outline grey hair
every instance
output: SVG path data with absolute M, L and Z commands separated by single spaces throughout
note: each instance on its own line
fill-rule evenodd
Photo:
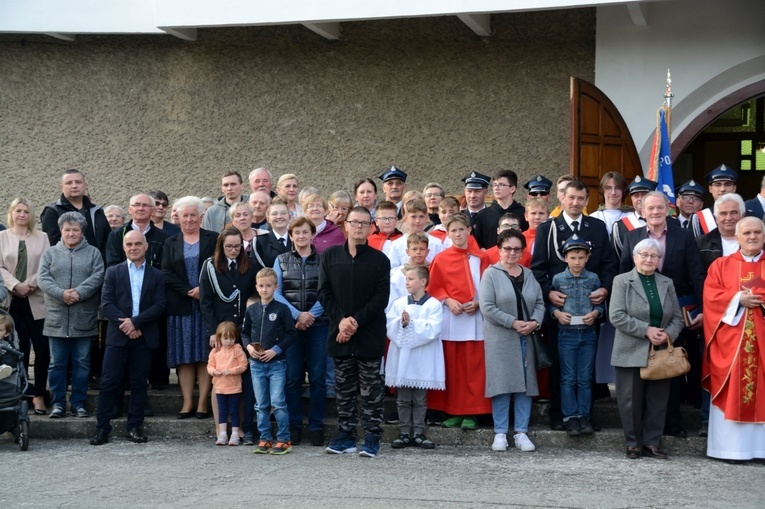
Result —
M 742 197 L 738 194 L 734 193 L 729 193 L 719 197 L 714 204 L 713 212 L 716 217 L 718 213 L 719 206 L 727 202 L 735 202 L 738 206 L 739 214 L 742 219 L 745 215 L 746 211 L 746 207 Z
M 232 204 L 228 212 L 229 217 L 233 220 L 236 212 L 239 208 L 246 208 L 248 212 L 252 215 L 253 214 L 253 210 L 247 202 L 240 202 L 242 201 Z
M 140 193 L 135 195 L 134 195 L 130 198 L 129 203 L 130 204 L 133 200 L 139 196 L 148 196 L 150 199 L 151 205 L 152 207 L 156 207 L 156 201 L 154 197 L 147 193 Z
M 181 209 L 185 207 L 192 206 L 196 207 L 200 216 L 204 214 L 206 209 L 205 208 L 203 200 L 195 196 L 187 196 L 180 198 L 174 202 L 174 207 L 179 213 Z
M 642 203 L 645 203 L 645 200 L 650 197 L 661 197 L 664 201 L 666 205 L 669 205 L 669 198 L 663 193 L 659 191 L 651 191 L 645 194 L 642 199 Z
M 206 203 L 214 204 L 215 203 L 215 199 L 211 197 L 207 196 L 205 196 L 200 199 L 203 204 Z
M 263 171 L 267 172 L 272 183 L 273 185 L 273 176 L 271 172 L 264 167 L 260 167 L 253 170 L 252 170 L 248 176 L 248 181 L 251 181 L 254 176 L 255 175 L 260 172 Z
M 109 211 L 113 209 L 117 209 L 119 211 L 123 218 L 125 218 L 126 214 L 124 210 L 121 206 L 114 204 L 113 205 L 109 205 L 103 208 L 105 214 L 108 214 Z
M 423 189 L 423 195 L 427 189 L 432 188 L 438 188 L 440 191 L 442 197 L 446 196 L 445 195 L 445 191 L 442 185 L 438 183 L 434 182 L 428 182 Z
M 82 214 L 78 212 L 66 212 L 60 216 L 58 220 L 58 224 L 59 230 L 63 229 L 64 224 L 77 224 L 80 228 L 83 233 L 84 233 L 88 225 L 86 218 Z
M 757 222 L 765 229 L 765 226 L 763 226 L 763 222 L 759 218 L 752 216 L 743 217 L 736 223 L 735 230 L 735 234 L 737 237 L 740 233 L 740 227 L 743 227 L 746 223 Z
M 632 253 L 633 257 L 637 255 L 641 252 L 650 249 L 656 249 L 657 253 L 661 254 L 661 245 L 657 240 L 648 238 L 639 242 L 634 248 Z

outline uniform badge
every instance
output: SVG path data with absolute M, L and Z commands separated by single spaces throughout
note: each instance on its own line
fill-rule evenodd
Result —
M 273 322 L 274 320 L 275 322 L 277 318 L 277 314 L 275 313 L 270 313 L 268 316 L 269 320 Z

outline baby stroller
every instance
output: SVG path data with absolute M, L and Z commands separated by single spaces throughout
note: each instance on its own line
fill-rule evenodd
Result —
M 29 403 L 27 393 L 29 386 L 27 375 L 23 360 L 23 354 L 20 350 L 18 336 L 15 329 L 5 341 L 0 338 L 0 363 L 14 367 L 12 374 L 8 377 L 0 380 L 0 433 L 11 431 L 21 451 L 27 451 L 29 444 Z M 0 309 L 0 314 L 8 316 L 6 312 Z

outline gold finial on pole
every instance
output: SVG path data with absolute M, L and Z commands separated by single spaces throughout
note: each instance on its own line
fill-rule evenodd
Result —
M 671 89 L 671 82 L 672 84 L 670 71 L 669 67 L 667 71 L 666 85 L 664 97 L 665 101 L 665 107 L 671 108 L 671 103 L 674 96 Z

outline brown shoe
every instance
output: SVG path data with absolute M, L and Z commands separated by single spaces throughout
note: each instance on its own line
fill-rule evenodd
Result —
M 667 459 L 667 454 L 657 446 L 643 445 L 642 452 L 644 456 L 650 457 L 658 459 Z
M 641 450 L 640 448 L 635 446 L 636 447 L 627 447 L 626 452 L 626 457 L 629 459 L 639 459 L 641 456 Z

